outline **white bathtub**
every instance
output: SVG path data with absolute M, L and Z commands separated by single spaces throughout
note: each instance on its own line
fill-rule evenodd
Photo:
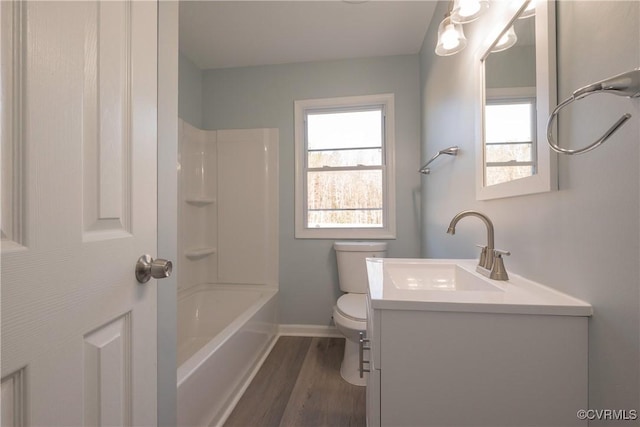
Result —
M 177 409 L 179 426 L 198 426 L 219 425 L 225 421 L 258 364 L 275 339 L 277 331 L 277 307 L 276 298 L 277 290 L 258 285 L 217 285 L 206 284 L 179 293 L 178 300 L 178 332 Z

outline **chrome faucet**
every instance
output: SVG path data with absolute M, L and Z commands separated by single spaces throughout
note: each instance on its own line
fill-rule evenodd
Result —
M 453 217 L 448 228 L 447 233 L 453 235 L 455 234 L 455 228 L 457 223 L 463 218 L 469 216 L 475 216 L 483 221 L 487 229 L 487 246 L 478 246 L 482 249 L 478 265 L 477 271 L 496 280 L 508 280 L 508 276 L 502 258 L 503 255 L 511 255 L 507 251 L 496 250 L 494 244 L 494 229 L 492 221 L 486 215 L 476 211 L 470 210 L 460 212 Z

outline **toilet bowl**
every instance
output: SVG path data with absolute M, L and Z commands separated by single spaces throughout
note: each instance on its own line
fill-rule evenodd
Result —
M 366 331 L 367 324 L 366 307 L 366 296 L 368 285 L 366 269 L 366 257 L 384 257 L 386 254 L 387 242 L 335 242 L 334 247 L 337 259 L 340 288 L 345 294 L 338 299 L 333 311 L 333 317 L 336 327 L 346 338 L 344 354 L 340 370 L 342 378 L 353 385 L 364 386 L 367 381 L 367 374 L 360 375 L 360 355 L 359 348 L 360 333 Z

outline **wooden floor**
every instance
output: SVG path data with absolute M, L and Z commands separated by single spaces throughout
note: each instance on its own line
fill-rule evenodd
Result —
M 280 337 L 258 373 L 226 422 L 226 427 L 309 426 L 365 426 L 365 387 L 353 386 L 342 379 L 339 372 L 344 346 L 344 338 Z

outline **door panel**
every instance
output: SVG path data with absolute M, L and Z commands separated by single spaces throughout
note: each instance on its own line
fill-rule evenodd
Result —
M 131 178 L 130 148 L 131 126 L 131 98 L 130 94 L 131 76 L 131 2 L 114 2 L 92 3 L 89 7 L 84 47 L 85 66 L 84 71 L 83 123 L 84 179 L 84 204 L 85 240 L 92 240 L 107 232 L 130 232 L 131 206 L 130 182 Z
M 131 332 L 130 312 L 86 335 L 84 349 L 84 391 L 84 425 L 88 426 L 99 425 L 131 425 L 131 409 L 129 405 L 131 393 L 131 381 L 130 372 L 132 355 L 130 338 Z
M 0 133 L 1 139 L 1 172 L 0 227 L 3 251 L 20 248 L 22 243 L 24 223 L 23 206 L 23 185 L 24 178 L 22 132 L 23 134 L 23 119 L 22 114 L 23 94 L 22 73 L 24 62 L 22 54 L 23 37 L 22 18 L 24 9 L 20 3 L 6 2 L 1 4 L 0 11 L 0 41 L 2 69 L 0 75 L 0 84 L 2 100 Z
M 5 396 L 14 400 L 6 424 L 53 425 L 154 425 L 156 421 L 156 280 L 140 285 L 135 281 L 134 264 L 140 255 L 156 251 L 156 161 L 157 3 L 148 1 L 62 2 L 29 2 L 0 2 L 2 61 L 2 282 L 2 388 L 4 425 Z

